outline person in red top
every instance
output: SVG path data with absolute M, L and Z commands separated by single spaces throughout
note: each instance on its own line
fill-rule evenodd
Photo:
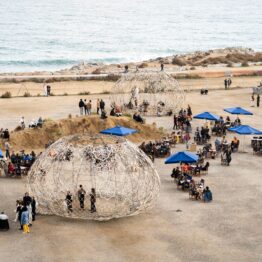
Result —
M 15 170 L 14 166 L 10 161 L 8 164 L 8 174 L 10 175 L 14 175 L 15 174 Z

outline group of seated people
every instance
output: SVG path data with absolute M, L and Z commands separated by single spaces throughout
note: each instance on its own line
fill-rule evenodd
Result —
M 0 131 L 0 136 L 2 139 L 9 140 L 10 138 L 10 134 L 8 129 L 7 128 L 5 129 L 1 128 Z
M 169 141 L 165 140 L 159 140 L 161 141 L 156 141 L 154 142 L 150 141 L 147 143 L 143 142 L 139 147 L 142 151 L 144 151 L 147 155 L 152 157 L 152 160 L 154 160 L 154 158 L 164 157 L 168 157 L 170 154 L 170 145 Z
M 37 127 L 42 128 L 44 121 L 41 116 L 40 118 L 39 116 L 39 119 L 38 120 L 34 120 L 34 118 L 29 124 L 29 128 L 39 128 Z
M 202 149 L 199 149 L 197 152 L 198 157 L 199 155 L 199 159 L 198 161 L 199 163 L 203 163 L 204 161 L 204 159 L 211 158 L 211 159 L 215 159 L 217 155 L 217 152 L 214 148 L 213 150 L 212 144 L 208 143 L 204 145 Z
M 30 154 L 26 154 L 23 149 L 21 152 L 17 153 L 12 152 L 11 157 L 10 155 L 10 160 L 7 167 L 7 175 L 10 176 L 21 176 L 22 172 L 27 172 L 34 162 L 36 158 L 36 155 L 34 151 L 33 150 Z
M 183 171 L 181 172 L 179 168 L 178 166 L 177 168 L 173 169 L 171 176 L 174 180 L 175 184 L 176 182 L 178 189 L 180 186 L 183 191 L 188 190 L 189 192 L 189 196 L 194 199 L 198 200 L 202 199 L 203 201 L 208 202 L 212 201 L 212 194 L 208 187 L 204 188 L 205 184 L 205 180 L 201 179 L 199 182 L 195 182 L 195 180 L 188 173 Z
M 207 172 L 209 168 L 210 164 L 207 161 L 205 165 L 198 163 L 195 164 L 197 165 L 191 165 L 187 163 L 182 163 L 180 168 L 178 167 L 174 168 L 172 172 L 171 177 L 172 177 L 176 180 L 179 176 L 184 175 L 186 175 L 190 177 L 193 175 L 199 175 Z
M 201 129 L 200 131 L 198 126 L 196 129 L 195 135 L 194 137 L 194 141 L 199 145 L 204 144 L 208 141 L 210 140 L 209 128 L 206 125 L 205 127 L 201 127 Z
M 227 128 L 228 128 L 226 124 L 220 121 L 216 121 L 215 124 L 212 129 L 212 134 L 215 134 L 217 136 L 221 136 L 226 135 Z

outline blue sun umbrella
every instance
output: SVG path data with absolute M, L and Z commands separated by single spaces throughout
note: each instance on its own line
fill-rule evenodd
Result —
M 245 152 L 244 150 L 244 146 L 245 136 L 248 135 L 262 135 L 262 131 L 261 131 L 249 126 L 250 125 L 240 125 L 240 126 L 229 128 L 229 130 L 234 132 L 240 135 L 244 135 L 243 148 L 243 152 Z
M 201 119 L 209 120 L 213 121 L 217 121 L 219 120 L 219 116 L 216 115 L 209 112 L 204 112 L 202 113 L 201 113 L 197 115 L 196 115 L 192 118 Z
M 100 132 L 100 133 L 110 135 L 121 136 L 125 136 L 133 134 L 138 132 L 138 131 L 134 129 L 128 128 L 121 126 L 118 125 L 112 128 L 106 129 Z
M 180 152 L 178 152 L 172 155 L 165 160 L 165 164 L 170 164 L 183 162 L 181 163 L 193 163 L 197 162 L 199 158 L 196 154 L 184 151 Z
M 245 115 L 253 115 L 253 113 L 246 110 L 240 107 L 235 107 L 231 108 L 225 108 L 224 111 L 230 113 L 230 114 Z
M 3 154 L 2 150 L 0 148 L 0 158 L 3 158 L 4 157 Z
M 260 131 L 248 125 L 240 125 L 240 126 L 233 128 L 233 131 L 237 133 L 237 134 L 244 135 L 262 135 L 262 131 Z

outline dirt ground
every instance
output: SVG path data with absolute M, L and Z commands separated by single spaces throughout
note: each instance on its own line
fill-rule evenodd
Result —
M 51 83 L 51 92 L 55 95 L 77 95 L 81 93 L 89 92 L 91 94 L 107 93 L 110 92 L 115 82 L 103 81 L 91 80 L 93 81 L 71 81 L 57 82 Z M 23 83 L 0 83 L 0 96 L 9 90 L 13 97 L 22 96 L 27 92 L 34 96 L 40 95 L 42 96 L 45 94 L 44 83 L 25 82 Z M 201 88 L 214 89 L 224 89 L 224 77 L 208 77 L 208 71 L 200 71 L 204 74 L 203 78 L 195 79 L 179 79 L 179 84 L 186 90 L 200 90 Z M 239 77 L 232 77 L 232 88 L 239 87 L 254 87 L 259 85 L 262 79 L 261 76 L 243 76 Z M 1 99 L 0 104 L 3 104 Z
M 0 261 L 7 262 L 34 261 L 39 262 L 68 261 L 72 262 L 101 261 L 193 261 L 262 261 L 262 200 L 261 157 L 251 154 L 250 141 L 247 137 L 245 147 L 249 153 L 234 153 L 232 163 L 230 167 L 221 166 L 219 158 L 210 161 L 211 166 L 208 175 L 204 177 L 206 184 L 212 189 L 214 202 L 207 204 L 188 199 L 188 194 L 177 189 L 170 175 L 173 165 L 164 165 L 164 159 L 157 159 L 155 165 L 159 173 L 162 185 L 160 195 L 155 207 L 148 213 L 132 217 L 103 222 L 81 221 L 70 220 L 52 216 L 38 216 L 29 235 L 24 235 L 17 229 L 18 225 L 13 222 L 15 205 L 15 200 L 24 194 L 26 180 L 0 178 L 0 210 L 5 210 L 10 218 L 11 231 L 5 232 L 0 232 Z M 69 113 L 78 114 L 78 96 L 66 97 L 32 98 L 20 98 L 1 100 L 0 123 L 11 128 L 16 126 L 21 114 L 30 119 L 40 115 L 55 119 L 66 117 Z M 261 108 L 250 108 L 250 94 L 252 90 L 248 89 L 211 91 L 208 96 L 202 96 L 196 92 L 188 93 L 186 104 L 190 103 L 194 114 L 207 111 L 226 116 L 222 109 L 231 106 L 242 106 L 252 111 L 254 116 L 240 116 L 243 123 L 248 124 L 262 130 L 262 115 Z M 162 117 L 158 118 L 147 118 L 148 123 L 156 122 L 158 126 L 171 131 L 172 125 L 172 117 Z M 204 123 L 200 120 L 193 120 L 193 128 Z M 185 150 L 185 145 L 178 145 L 173 151 Z M 233 135 L 228 135 L 229 141 Z M 241 144 L 244 139 L 240 137 Z M 105 94 L 105 101 L 108 101 Z

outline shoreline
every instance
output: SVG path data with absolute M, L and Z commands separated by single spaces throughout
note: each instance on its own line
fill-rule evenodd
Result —
M 223 49 L 217 49 L 205 51 L 197 51 L 190 53 L 155 58 L 141 61 L 115 64 L 94 63 L 82 62 L 69 68 L 51 71 L 45 70 L 41 71 L 23 72 L 16 72 L 0 73 L 0 80 L 14 77 L 18 79 L 24 77 L 32 78 L 35 77 L 42 78 L 74 76 L 83 77 L 96 77 L 107 74 L 115 74 L 117 75 L 123 73 L 126 65 L 128 66 L 130 71 L 133 71 L 137 69 L 142 70 L 160 70 L 160 64 L 163 64 L 168 73 L 178 74 L 182 71 L 193 71 L 203 69 L 221 70 L 221 68 L 227 69 L 227 71 L 238 69 L 244 70 L 248 68 L 259 66 L 259 70 L 262 70 L 262 52 L 255 51 L 250 48 L 234 47 L 228 47 Z

